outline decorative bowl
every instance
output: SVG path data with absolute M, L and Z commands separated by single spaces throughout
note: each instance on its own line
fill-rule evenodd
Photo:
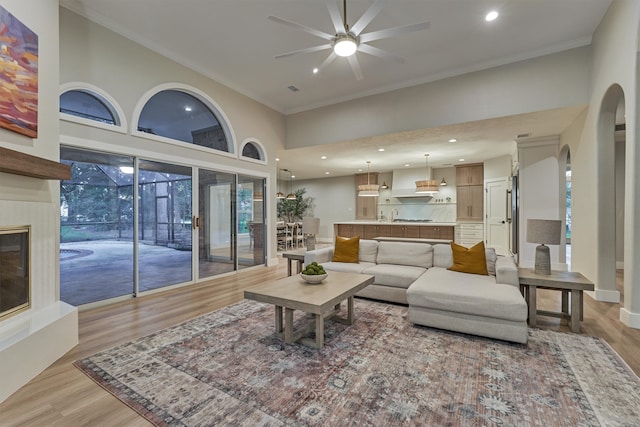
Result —
M 320 283 L 325 279 L 327 278 L 328 274 L 313 275 L 309 275 L 300 273 L 301 278 L 306 282 L 312 284 L 316 284 Z

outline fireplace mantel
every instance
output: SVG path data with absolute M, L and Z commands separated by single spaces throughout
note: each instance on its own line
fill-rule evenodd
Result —
M 0 147 L 0 172 L 8 173 L 25 176 L 48 180 L 63 180 L 71 178 L 71 170 L 70 166 L 57 162 L 5 148 Z

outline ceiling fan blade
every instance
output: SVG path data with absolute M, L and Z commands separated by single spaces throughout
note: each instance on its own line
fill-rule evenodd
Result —
M 273 58 L 277 59 L 303 53 L 309 53 L 327 49 L 331 48 L 333 46 L 330 44 L 324 44 L 326 45 L 322 45 L 301 49 L 277 55 Z
M 307 26 L 290 21 L 285 19 L 270 15 L 266 18 L 268 19 L 288 26 L 308 33 L 326 40 L 331 40 L 335 37 L 333 35 L 323 32 Z
M 318 68 L 318 72 L 322 70 L 334 60 L 338 56 L 332 51 L 331 53 L 323 62 Z
M 344 25 L 340 11 L 335 0 L 326 0 L 326 2 L 331 20 L 335 29 L 336 33 L 344 33 L 345 31 Z
M 358 80 L 362 80 L 363 78 L 362 70 L 356 57 L 356 55 L 352 55 L 348 57 L 347 58 L 349 63 L 351 67 L 355 77 Z
M 413 24 L 391 28 L 375 31 L 360 35 L 359 38 L 360 42 L 364 43 L 376 40 L 378 40 L 395 36 L 412 32 L 428 29 L 430 24 L 429 22 L 423 22 L 421 23 Z
M 369 7 L 353 26 L 351 26 L 350 30 L 354 35 L 358 36 L 366 27 L 379 13 L 383 8 L 387 0 L 376 0 L 374 4 Z
M 365 53 L 382 58 L 386 59 L 390 59 L 402 63 L 406 62 L 404 58 L 400 56 L 386 51 L 372 46 L 361 43 L 358 47 L 358 51 Z

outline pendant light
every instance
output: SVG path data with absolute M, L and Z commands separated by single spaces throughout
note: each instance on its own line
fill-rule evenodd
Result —
M 279 178 L 281 169 L 278 169 L 277 174 L 277 186 L 278 191 L 276 194 L 276 198 L 279 199 L 283 199 L 285 198 L 285 194 L 283 192 L 279 191 Z
M 440 183 L 440 186 L 447 186 L 447 183 L 444 177 L 443 177 Z
M 439 184 L 437 180 L 430 179 L 430 171 L 428 165 L 428 160 L 429 154 L 425 154 L 426 164 L 426 179 L 419 181 L 415 181 L 416 187 L 416 193 L 420 193 L 431 194 L 439 192 Z
M 370 184 L 370 161 L 367 161 L 368 168 L 367 171 L 367 184 L 363 184 L 358 186 L 359 191 L 358 196 L 363 197 L 375 197 L 379 196 L 379 185 L 375 184 Z
M 286 169 L 283 169 L 288 172 L 289 172 L 290 176 L 290 186 L 289 190 L 290 190 L 289 194 L 286 196 L 286 200 L 296 200 L 297 196 L 293 193 L 292 188 L 292 180 L 293 176 L 292 172 Z

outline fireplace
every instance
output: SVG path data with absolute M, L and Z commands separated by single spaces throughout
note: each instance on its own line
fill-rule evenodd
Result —
M 30 250 L 29 246 L 30 238 L 30 226 L 19 226 L 17 227 L 0 227 L 0 320 L 29 308 L 31 303 L 30 297 L 31 293 L 30 272 Z

